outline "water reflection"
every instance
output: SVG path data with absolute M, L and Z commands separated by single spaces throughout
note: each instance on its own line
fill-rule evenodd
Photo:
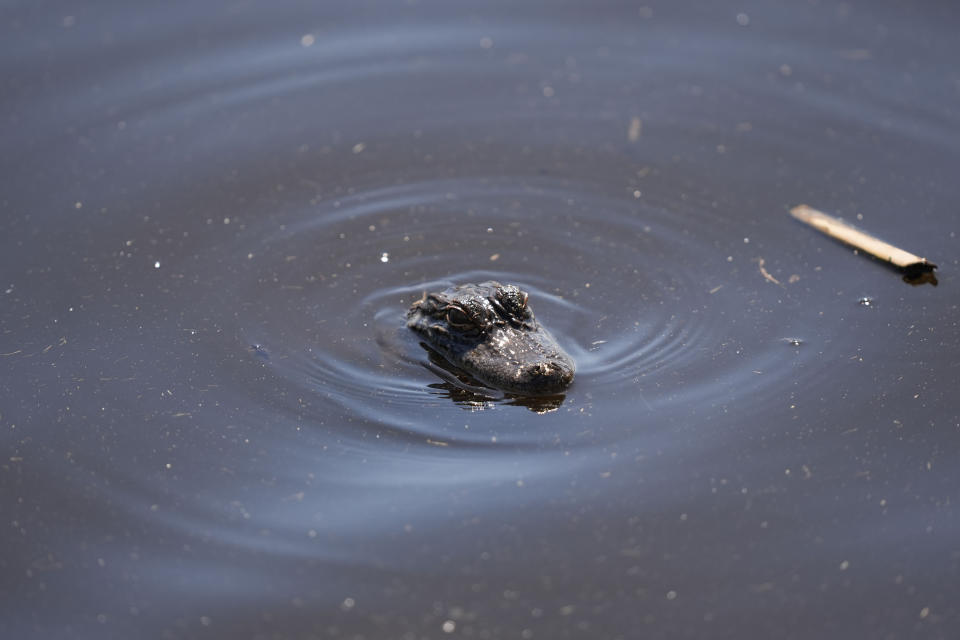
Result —
M 909 284 L 916 286 L 927 284 L 934 286 L 938 286 L 938 281 L 934 270 L 936 267 L 932 265 L 926 266 L 922 266 L 914 265 L 913 268 L 909 268 L 903 271 L 903 280 Z

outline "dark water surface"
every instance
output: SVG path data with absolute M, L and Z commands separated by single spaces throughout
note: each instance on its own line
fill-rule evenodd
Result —
M 951 2 L 432 2 L 211 2 L 8 2 L 0 11 L 0 544 L 0 637 L 11 638 L 955 638 L 960 621 L 960 333 L 957 286 L 960 185 L 960 12 Z M 486 278 L 521 284 L 539 318 L 578 361 L 578 376 L 562 403 L 545 407 L 474 395 L 438 375 L 402 321 L 406 307 L 424 291 Z M 837 214 L 940 264 L 939 286 L 908 286 L 897 273 L 794 222 L 786 212 L 801 201 Z

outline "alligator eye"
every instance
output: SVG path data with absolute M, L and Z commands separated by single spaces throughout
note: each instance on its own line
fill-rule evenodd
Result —
M 447 312 L 447 322 L 453 327 L 461 330 L 474 328 L 475 326 L 474 322 L 467 315 L 463 310 L 458 307 L 450 307 Z
M 496 297 L 504 312 L 519 320 L 523 320 L 529 316 L 528 304 L 529 294 L 521 290 L 516 285 L 507 285 L 500 288 L 497 293 Z

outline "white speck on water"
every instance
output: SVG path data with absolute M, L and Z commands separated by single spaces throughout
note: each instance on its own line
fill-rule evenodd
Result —
M 642 195 L 642 192 L 639 190 L 634 190 L 633 192 L 633 196 L 635 199 L 639 199 Z
M 74 203 L 75 209 L 81 209 L 83 205 L 84 204 L 80 201 L 78 201 Z
M 389 262 L 389 254 L 386 252 L 382 252 L 380 258 L 380 262 L 385 263 Z
M 352 151 L 354 154 L 358 154 L 364 151 L 366 147 L 365 143 L 361 142 L 359 142 L 353 146 Z
M 738 13 L 736 17 L 736 22 L 741 26 L 748 26 L 750 22 L 750 19 L 748 15 L 744 13 Z
M 443 632 L 448 633 L 453 633 L 456 628 L 456 623 L 452 620 L 447 620 L 442 624 L 442 628 Z
M 351 597 L 346 597 L 343 601 L 341 605 L 341 609 L 345 611 L 349 611 L 355 607 L 356 603 L 355 599 Z
M 488 227 L 486 230 L 487 233 L 493 233 L 494 231 L 495 230 L 491 227 Z
M 676 599 L 678 595 L 676 591 L 672 590 L 671 590 L 666 593 L 666 598 L 669 600 L 674 600 Z
M 845 560 L 840 563 L 839 568 L 841 571 L 845 571 L 849 568 L 850 564 L 849 561 Z
M 225 217 L 223 220 L 223 224 L 225 225 L 229 225 L 231 221 L 232 220 L 228 217 Z
M 867 296 L 863 296 L 858 300 L 858 304 L 862 306 L 868 307 L 872 307 L 874 304 L 874 298 Z
M 300 44 L 304 47 L 309 47 L 311 46 L 316 42 L 314 34 L 306 34 L 301 37 Z
M 212 622 L 212 619 L 208 616 L 201 616 L 200 618 L 200 622 L 202 626 L 207 627 L 211 626 Z
M 750 240 L 749 237 L 745 237 L 743 240 L 744 244 L 749 244 Z
M 544 96 L 545 97 L 549 98 L 554 96 L 555 95 L 555 91 L 552 87 L 548 85 L 549 86 L 544 86 L 542 91 Z
M 160 261 L 155 261 L 154 266 L 154 268 L 159 269 L 161 265 Z

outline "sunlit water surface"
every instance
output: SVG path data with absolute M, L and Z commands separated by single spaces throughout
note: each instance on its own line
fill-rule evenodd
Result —
M 960 17 L 950 3 L 492 2 L 224 3 L 9 5 L 0 26 L 2 173 L 0 200 L 0 511 L 0 636 L 15 638 L 635 638 L 949 638 L 958 624 L 960 386 L 957 272 L 960 145 Z M 424 292 L 491 278 L 523 286 L 538 317 L 577 360 L 578 376 L 566 396 L 544 404 L 474 391 L 433 363 L 404 324 L 405 309 Z M 894 272 L 796 224 L 786 212 L 801 201 L 835 212 L 940 264 L 939 286 L 909 286 Z

